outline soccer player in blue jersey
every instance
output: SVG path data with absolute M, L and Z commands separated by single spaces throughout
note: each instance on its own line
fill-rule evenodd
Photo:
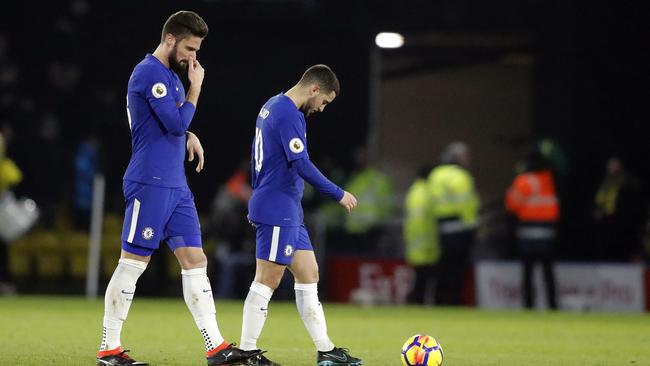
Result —
M 247 352 L 235 347 L 224 340 L 217 325 L 215 305 L 209 280 L 206 274 L 207 259 L 203 251 L 199 221 L 192 194 L 187 185 L 184 169 L 185 148 L 191 162 L 196 154 L 198 158 L 197 172 L 201 171 L 204 163 L 202 147 L 197 137 L 188 130 L 195 112 L 205 72 L 195 56 L 209 28 L 199 15 L 190 11 L 179 11 L 169 17 L 164 25 L 160 43 L 152 54 L 148 54 L 134 69 L 128 83 L 127 100 L 127 114 L 132 136 L 132 155 L 124 177 L 123 190 L 127 207 L 123 226 L 121 257 L 106 290 L 102 340 L 97 356 L 97 365 L 148 365 L 131 359 L 121 345 L 120 334 L 134 295 L 137 280 L 146 268 L 152 254 L 163 240 L 178 258 L 181 268 L 184 299 L 205 342 L 207 362 L 209 366 L 243 364 L 249 359 L 258 355 L 261 351 Z M 178 75 L 186 72 L 190 84 L 187 96 Z
M 299 313 L 317 349 L 317 366 L 355 366 L 363 364 L 360 359 L 350 356 L 347 349 L 335 347 L 328 335 L 323 310 L 318 298 L 317 285 L 319 278 L 318 267 L 308 233 L 303 221 L 303 213 L 301 202 L 305 180 L 322 193 L 337 201 L 350 212 L 357 204 L 356 198 L 327 179 L 311 161 L 307 150 L 306 117 L 324 110 L 327 105 L 333 101 L 340 91 L 339 81 L 333 71 L 326 65 L 314 65 L 306 70 L 299 82 L 285 93 L 278 94 L 267 101 L 258 113 L 252 149 L 252 196 L 249 202 L 249 219 L 256 231 L 256 274 L 244 304 L 241 342 L 240 347 L 245 350 L 258 350 L 257 343 L 268 313 L 268 304 L 287 267 L 294 276 L 296 302 Z M 259 354 L 254 365 L 274 366 L 278 364 Z

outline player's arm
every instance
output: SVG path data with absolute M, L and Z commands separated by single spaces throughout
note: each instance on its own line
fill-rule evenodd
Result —
M 337 201 L 350 212 L 357 204 L 357 200 L 353 195 L 346 191 L 345 191 L 325 177 L 315 165 L 307 158 L 300 159 L 294 160 L 292 164 L 300 176 L 320 192 L 325 195 Z
M 292 166 L 296 168 L 297 173 L 306 181 L 321 193 L 339 202 L 344 196 L 344 190 L 332 182 L 320 172 L 320 170 L 314 165 L 312 161 L 307 158 L 303 158 L 292 161 Z
M 162 82 L 156 82 L 149 85 L 151 85 L 146 92 L 148 101 L 153 111 L 163 125 L 166 131 L 175 136 L 183 136 L 191 123 L 196 108 L 194 104 L 186 102 L 179 107 L 171 96 L 167 94 L 167 90 L 173 87 Z
M 147 91 L 147 99 L 153 111 L 168 132 L 173 135 L 178 136 L 183 136 L 191 123 L 196 108 L 194 104 L 185 102 L 179 108 L 171 96 L 167 94 L 167 90 L 173 87 L 162 82 L 151 83 Z
M 336 200 L 349 211 L 356 206 L 356 199 L 350 194 L 339 187 L 324 176 L 309 159 L 306 146 L 306 133 L 302 124 L 293 117 L 291 113 L 284 114 L 280 113 L 275 123 L 279 132 L 286 158 L 290 164 L 295 167 L 298 174 L 306 181 L 320 192 Z
M 148 86 L 145 91 L 148 101 L 154 112 L 162 123 L 166 130 L 173 135 L 180 136 L 184 135 L 192 121 L 198 101 L 204 74 L 204 70 L 196 60 L 190 60 L 188 70 L 188 77 L 191 83 L 186 102 L 179 107 L 168 92 L 174 86 L 170 85 L 165 80 L 167 79 L 157 75 L 150 75 L 146 78 Z

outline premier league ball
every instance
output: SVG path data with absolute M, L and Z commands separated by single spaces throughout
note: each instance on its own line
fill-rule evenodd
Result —
M 433 337 L 426 335 L 414 335 L 407 340 L 404 344 L 401 351 L 401 360 L 403 366 L 441 366 L 443 362 L 443 352 L 441 344 Z

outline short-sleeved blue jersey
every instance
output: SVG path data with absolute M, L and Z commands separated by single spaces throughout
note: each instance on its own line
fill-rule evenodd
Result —
M 124 176 L 125 180 L 171 188 L 187 186 L 184 168 L 184 162 L 186 138 L 185 134 L 195 112 L 195 105 L 185 102 L 185 90 L 177 74 L 165 66 L 153 55 L 147 54 L 143 60 L 135 67 L 128 83 L 127 100 L 127 112 L 132 138 L 132 155 Z
M 252 183 L 253 193 L 249 203 L 249 218 L 252 222 L 281 226 L 301 226 L 304 217 L 301 203 L 304 187 L 304 180 L 290 163 L 298 159 L 309 159 L 306 140 L 306 123 L 304 115 L 296 106 L 290 98 L 283 94 L 279 94 L 269 99 L 259 112 L 256 123 L 255 135 L 252 148 Z

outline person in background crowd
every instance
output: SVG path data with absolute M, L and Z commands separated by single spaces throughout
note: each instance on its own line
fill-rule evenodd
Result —
M 243 159 L 235 171 L 225 184 L 221 185 L 212 204 L 210 220 L 205 233 L 217 240 L 217 246 L 214 254 L 217 261 L 217 298 L 242 298 L 246 295 L 250 281 L 249 275 L 255 266 L 254 254 L 255 248 L 255 238 L 248 222 L 245 218 L 249 201 L 252 191 L 250 184 L 250 159 Z
M 462 301 L 462 293 L 478 226 L 478 213 L 480 205 L 480 199 L 475 189 L 474 180 L 468 169 L 471 162 L 470 150 L 467 144 L 460 142 L 453 142 L 447 146 L 441 156 L 441 164 L 432 170 L 428 178 L 428 186 L 432 201 L 432 210 L 438 229 L 441 251 L 441 256 L 438 266 L 438 276 L 439 280 L 436 291 L 436 304 L 443 305 L 460 305 Z
M 622 159 L 616 156 L 612 156 L 607 160 L 604 178 L 601 182 L 594 198 L 593 214 L 595 235 L 595 250 L 597 259 L 607 261 L 628 261 L 639 260 L 642 256 L 642 240 L 647 212 L 647 201 L 644 194 L 642 183 L 630 173 Z
M 415 280 L 413 288 L 409 296 L 409 302 L 417 304 L 433 304 L 436 275 L 435 277 L 436 265 L 440 257 L 440 248 L 437 227 L 432 208 L 432 202 L 426 179 L 431 169 L 427 166 L 420 169 L 417 177 L 408 190 L 404 204 L 405 214 L 403 231 L 405 244 L 405 255 L 406 261 L 415 271 Z
M 366 148 L 358 148 L 354 153 L 356 168 L 344 188 L 359 199 L 358 207 L 345 218 L 345 231 L 352 237 L 351 242 L 358 248 L 370 252 L 376 252 L 384 227 L 394 210 L 392 184 L 388 176 L 369 163 Z
M 533 269 L 536 262 L 541 262 L 545 281 L 548 305 L 552 309 L 557 309 L 555 286 L 555 278 L 553 268 L 553 255 L 554 245 L 557 235 L 557 226 L 560 216 L 560 209 L 552 171 L 538 149 L 533 149 L 527 153 L 523 171 L 517 175 L 506 193 L 505 200 L 506 210 L 516 216 L 515 236 L 516 245 L 522 260 L 523 266 L 522 281 L 525 307 L 529 309 L 533 307 L 534 301 L 532 278 Z
M 81 141 L 78 147 L 74 158 L 75 176 L 74 183 L 73 206 L 74 223 L 76 228 L 80 230 L 88 231 L 90 226 L 90 215 L 92 204 L 94 179 L 99 170 L 99 152 L 100 144 L 97 138 L 89 135 Z

